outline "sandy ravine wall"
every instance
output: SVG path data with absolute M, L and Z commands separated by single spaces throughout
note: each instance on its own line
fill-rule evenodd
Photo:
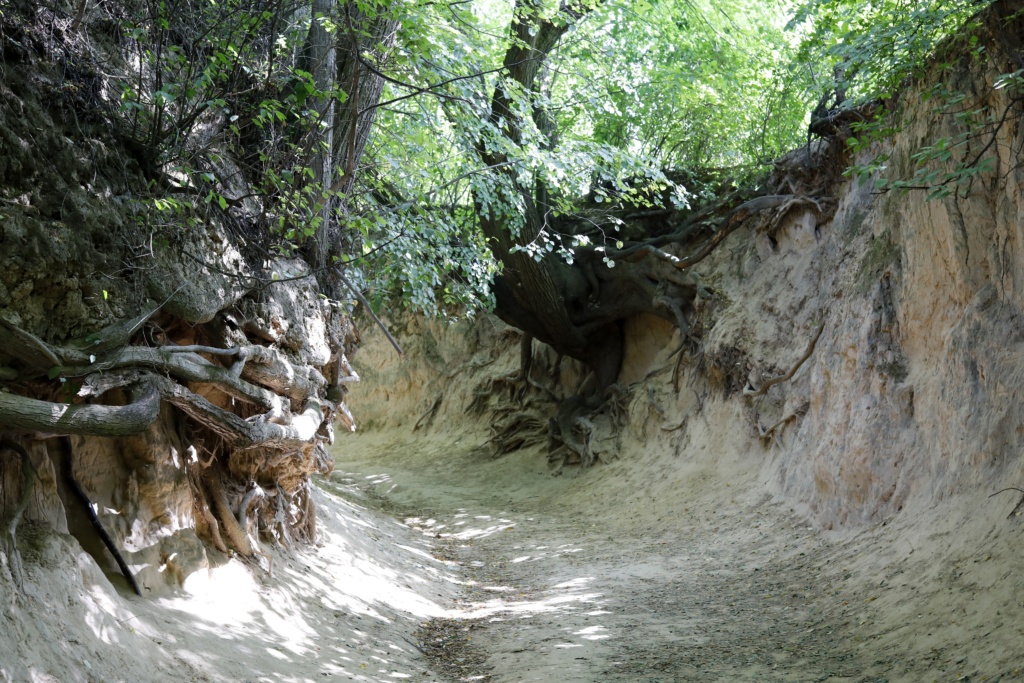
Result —
M 1016 69 L 1018 53 L 1006 36 L 1020 34 L 1020 24 L 999 24 L 1017 5 L 1001 2 L 982 30 L 988 62 L 962 59 L 922 80 L 928 85 L 938 80 L 996 118 L 1010 106 L 1010 121 L 994 132 L 993 171 L 981 175 L 967 196 L 928 200 L 926 191 L 875 193 L 873 181 L 842 180 L 831 189 L 836 214 L 821 223 L 815 211 L 796 212 L 771 235 L 739 231 L 697 269 L 717 293 L 704 312 L 700 349 L 683 360 L 679 378 L 673 379 L 678 332 L 653 317 L 631 321 L 627 330 L 627 357 L 619 382 L 628 389 L 628 423 L 619 440 L 607 440 L 605 459 L 638 450 L 663 450 L 685 458 L 739 457 L 759 472 L 767 490 L 827 528 L 851 528 L 889 518 L 909 506 L 928 506 L 959 492 L 995 490 L 1020 483 L 1024 377 L 1024 262 L 1022 224 L 1024 172 L 1020 166 L 1024 135 L 1013 118 L 1012 92 L 994 87 L 999 75 Z M 453 324 L 404 319 L 392 323 L 414 357 L 402 364 L 366 325 L 357 365 L 371 386 L 356 390 L 356 418 L 367 429 L 430 429 L 433 423 L 486 440 L 487 418 L 475 424 L 465 411 L 484 381 L 517 370 L 519 333 L 486 316 Z M 924 85 L 911 87 L 898 102 L 900 134 L 867 154 L 889 153 L 888 180 L 912 176 L 912 156 L 924 143 L 963 133 L 951 115 L 935 111 L 935 102 L 923 98 Z M 742 391 L 793 367 L 821 324 L 825 326 L 812 354 L 793 377 L 755 398 Z M 969 159 L 991 138 L 981 134 L 961 153 Z M 699 438 L 720 450 L 693 447 Z M 574 379 L 563 369 L 564 387 Z M 690 418 L 703 415 L 699 430 Z M 535 353 L 550 353 L 534 342 Z M 781 422 L 766 438 L 761 433 Z

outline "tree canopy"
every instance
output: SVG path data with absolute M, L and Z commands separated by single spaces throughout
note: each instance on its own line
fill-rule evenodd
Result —
M 278 240 L 276 250 L 302 249 L 328 296 L 339 297 L 346 288 L 371 309 L 408 307 L 431 314 L 468 313 L 485 306 L 512 325 L 582 363 L 593 374 L 553 422 L 554 439 L 588 460 L 578 438 L 579 417 L 604 403 L 621 364 L 623 322 L 641 312 L 663 317 L 687 333 L 703 285 L 690 269 L 749 216 L 810 204 L 821 211 L 814 184 L 769 183 L 771 165 L 788 151 L 806 144 L 809 165 L 811 134 L 831 135 L 842 118 L 852 151 L 889 132 L 884 106 L 865 106 L 894 96 L 903 80 L 916 77 L 940 44 L 985 3 L 973 1 L 772 0 L 642 0 L 535 0 L 458 2 L 359 0 L 311 0 L 310 4 L 259 6 L 245 0 L 218 3 L 150 1 L 144 63 L 153 64 L 148 95 L 128 80 L 124 94 L 134 130 L 143 119 L 151 148 L 214 111 L 260 197 L 256 210 L 230 205 L 225 169 L 210 143 L 161 154 L 166 173 L 209 187 L 206 201 L 261 222 Z M 212 24 L 190 51 L 210 55 L 200 73 L 186 50 L 170 44 L 179 4 Z M 807 168 L 805 176 L 824 178 L 824 169 Z M 865 165 L 870 171 L 886 163 L 880 156 Z
M 353 263 L 350 275 L 372 291 L 376 307 L 387 297 L 432 314 L 456 305 L 493 306 L 490 282 L 500 268 L 477 224 L 481 209 L 504 212 L 513 231 L 523 208 L 498 190 L 512 170 L 518 179 L 544 185 L 544 212 L 551 220 L 578 213 L 583 199 L 610 207 L 651 203 L 651 192 L 667 192 L 674 206 L 685 207 L 750 181 L 786 151 L 805 144 L 815 105 L 837 108 L 894 96 L 903 80 L 917 74 L 943 40 L 954 34 L 989 0 L 781 0 L 505 1 L 361 0 L 131 0 L 111 11 L 131 68 L 115 77 L 121 108 L 108 119 L 133 147 L 145 172 L 166 187 L 195 189 L 211 205 L 276 237 L 279 251 L 302 245 L 318 272 Z M 543 53 L 531 91 L 510 82 L 505 58 L 518 39 L 519 26 L 558 25 L 558 39 Z M 614 230 L 597 235 L 559 234 L 548 221 L 535 240 L 520 246 L 539 256 L 553 251 L 570 261 L 577 246 L 620 242 Z M 191 199 L 161 197 L 154 206 L 156 222 L 198 220 Z M 491 108 L 498 90 L 509 101 L 508 115 L 492 121 Z M 479 155 L 482 146 L 503 165 L 489 169 Z M 70 8 L 79 24 L 89 3 L 78 0 Z M 253 187 L 241 192 L 240 176 Z M 879 122 L 867 134 L 886 130 Z
M 847 106 L 893 95 L 902 80 L 916 74 L 942 40 L 987 2 L 965 1 L 923 3 L 816 0 L 799 4 L 791 2 L 670 0 L 658 2 L 518 3 L 566 25 L 564 34 L 545 57 L 537 85 L 530 93 L 509 88 L 510 113 L 525 123 L 513 141 L 488 122 L 492 92 L 508 84 L 501 60 L 513 43 L 518 16 L 509 2 L 403 3 L 395 44 L 377 63 L 389 76 L 361 181 L 359 211 L 348 219 L 359 232 L 365 274 L 374 284 L 377 300 L 399 293 L 406 304 L 436 314 L 454 303 L 493 305 L 489 282 L 498 268 L 477 228 L 479 200 L 498 196 L 496 170 L 483 165 L 474 150 L 482 139 L 521 178 L 544 183 L 550 219 L 575 213 L 583 197 L 611 207 L 622 202 L 644 203 L 645 187 L 671 188 L 672 199 L 679 207 L 727 188 L 709 181 L 709 174 L 739 185 L 764 172 L 771 160 L 805 143 L 814 104 L 841 94 L 830 106 Z M 559 235 L 550 225 L 526 247 L 536 256 L 554 250 L 570 261 L 575 248 L 593 238 Z M 514 226 L 523 209 L 513 200 L 505 210 Z M 543 122 L 527 113 L 537 106 L 544 111 Z M 607 245 L 619 241 L 614 233 L 601 235 Z M 677 172 L 691 173 L 685 183 Z
M 215 217 L 237 235 L 257 286 L 283 277 L 267 267 L 278 257 L 302 257 L 320 288 L 326 299 L 358 298 L 367 309 L 409 307 L 431 314 L 470 314 L 483 307 L 587 367 L 592 377 L 563 408 L 555 426 L 571 449 L 576 417 L 604 402 L 619 369 L 624 321 L 643 312 L 669 320 L 687 335 L 698 298 L 709 293 L 692 268 L 749 217 L 802 205 L 824 210 L 817 194 L 826 171 L 814 166 L 811 135 L 824 136 L 854 155 L 893 130 L 887 104 L 953 39 L 968 40 L 967 51 L 979 51 L 970 18 L 990 3 L 979 0 L 714 0 L 269 0 L 126 0 L 87 14 L 87 0 L 51 10 L 68 18 L 70 36 L 87 16 L 91 31 L 108 39 L 119 59 L 87 100 L 77 84 L 72 105 L 88 126 L 102 124 L 132 154 L 150 186 L 135 220 L 153 239 L 170 242 L 183 231 L 202 230 Z M 968 138 L 937 141 L 922 150 L 914 177 L 887 186 L 948 192 L 968 186 L 983 163 L 971 158 L 943 173 L 927 164 L 952 159 L 951 149 L 1000 124 L 973 110 Z M 803 181 L 779 183 L 768 177 L 774 163 L 805 145 Z M 887 164 L 884 154 L 853 167 L 862 176 Z M 1020 72 L 1000 81 L 1019 88 Z

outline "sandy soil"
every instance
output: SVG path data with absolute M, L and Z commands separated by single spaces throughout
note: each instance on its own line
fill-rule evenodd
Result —
M 125 585 L 114 586 L 72 538 L 46 533 L 34 549 L 27 534 L 22 542 L 29 577 L 25 593 L 0 591 L 0 681 L 69 682 L 207 681 L 221 683 L 265 683 L 346 680 L 367 682 L 439 680 L 416 646 L 416 632 L 426 620 L 445 616 L 461 587 L 453 564 L 433 558 L 428 540 L 386 514 L 361 506 L 359 490 L 323 481 L 319 502 L 320 535 L 317 545 L 288 553 L 266 549 L 273 558 L 272 571 L 234 559 L 216 568 L 190 575 L 176 596 L 147 600 L 133 596 Z
M 1024 664 L 1024 574 L 1017 559 L 1021 538 L 1020 521 L 1004 518 L 1017 499 L 960 500 L 850 535 L 812 529 L 797 514 L 765 496 L 753 468 L 739 460 L 708 466 L 644 455 L 553 478 L 541 454 L 524 452 L 495 461 L 468 436 L 389 433 L 343 440 L 338 447 L 339 472 L 332 476 L 405 510 L 405 522 L 439 544 L 436 555 L 456 560 L 469 581 L 456 611 L 421 633 L 446 680 L 535 681 L 837 681 L 1018 681 Z
M 0 681 L 262 681 L 569 681 L 832 681 L 1020 681 L 1024 650 L 1024 572 L 1019 561 L 1022 531 L 1019 518 L 1007 519 L 1017 494 L 959 499 L 845 536 L 812 528 L 798 514 L 766 496 L 756 468 L 739 456 L 689 459 L 637 451 L 583 472 L 567 469 L 556 477 L 538 452 L 521 452 L 495 461 L 470 431 L 386 431 L 342 439 L 334 447 L 339 469 L 322 486 L 318 546 L 274 555 L 273 572 L 234 560 L 187 578 L 179 595 L 143 601 L 110 584 L 87 554 L 76 553 L 71 539 L 26 530 L 23 543 L 31 581 L 24 594 L 1 592 L 4 628 L 0 635 Z

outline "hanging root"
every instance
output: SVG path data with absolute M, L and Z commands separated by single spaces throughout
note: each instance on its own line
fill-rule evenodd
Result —
M 291 536 L 289 528 L 287 513 L 287 496 L 282 488 L 278 485 L 276 498 L 277 504 L 272 526 L 272 531 L 277 537 L 279 542 L 285 547 L 289 547 L 291 543 Z
M 201 500 L 199 504 L 201 513 L 204 519 L 207 523 L 211 540 L 215 548 L 226 555 L 229 552 L 220 532 L 220 526 L 205 500 Z
M 744 395 L 755 397 L 765 394 L 771 386 L 790 380 L 806 360 L 813 354 L 816 344 L 824 329 L 825 325 L 824 319 L 819 325 L 816 332 L 810 341 L 803 355 L 797 361 L 788 372 L 780 376 L 771 378 L 763 382 L 756 390 L 748 386 L 743 391 Z
M 803 416 L 808 412 L 810 406 L 810 402 L 805 402 L 791 413 L 785 416 L 766 429 L 761 429 L 758 424 L 759 434 L 762 445 L 766 447 L 774 436 L 787 424 L 791 421 Z
M 311 492 L 312 486 L 306 481 L 298 490 L 293 498 L 296 507 L 300 512 L 301 518 L 292 525 L 299 537 L 311 543 L 316 542 L 316 507 Z
M 114 558 L 121 572 L 137 596 L 142 596 L 141 590 L 133 574 L 119 550 L 99 519 L 94 506 L 92 502 L 74 477 L 71 446 L 65 438 L 62 468 L 64 472 L 65 480 L 69 488 L 82 503 L 93 526 L 101 540 Z
M 19 590 L 24 590 L 24 570 L 16 540 L 16 533 L 17 527 L 30 499 L 36 478 L 36 470 L 29 453 L 22 445 L 7 439 L 0 439 L 0 451 L 5 450 L 13 451 L 20 456 L 22 472 L 24 480 L 21 500 L 8 525 L 6 542 L 11 570 L 15 583 Z
M 213 464 L 203 471 L 203 480 L 225 536 L 237 553 L 247 557 L 253 555 L 253 549 L 247 534 L 238 521 L 229 504 L 226 491 L 217 465 Z
M 680 343 L 669 355 L 669 357 L 674 356 L 685 348 L 690 327 L 686 317 L 679 302 L 665 296 L 657 296 L 653 299 L 653 303 L 656 308 L 659 306 L 672 313 L 675 319 L 677 327 L 680 333 Z
M 252 502 L 257 498 L 264 497 L 265 493 L 263 489 L 253 482 L 252 487 L 244 496 L 236 516 L 237 521 L 243 532 L 247 533 L 249 527 L 248 510 Z
M 228 550 L 220 533 L 220 526 L 216 518 L 210 509 L 202 482 L 202 469 L 205 465 L 197 459 L 193 462 L 189 462 L 187 469 L 189 482 L 196 509 L 205 523 L 211 541 L 216 549 L 221 552 L 227 554 Z M 212 463 L 212 457 L 210 463 L 205 463 L 206 468 Z M 181 443 L 185 441 L 184 436 Z

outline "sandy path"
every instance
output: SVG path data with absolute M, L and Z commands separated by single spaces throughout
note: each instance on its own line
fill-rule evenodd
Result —
M 866 670 L 842 645 L 837 633 L 814 634 L 829 606 L 809 599 L 815 589 L 796 562 L 780 573 L 778 560 L 731 522 L 752 523 L 749 518 L 722 520 L 717 532 L 668 534 L 649 538 L 620 538 L 591 526 L 536 519 L 517 526 L 517 530 L 469 546 L 468 557 L 479 556 L 482 566 L 473 572 L 481 583 L 496 581 L 515 588 L 512 600 L 482 632 L 479 644 L 491 654 L 495 681 L 693 681 L 838 680 Z M 814 542 L 802 536 L 794 546 L 810 549 Z
M 725 484 L 703 471 L 679 478 L 675 500 L 653 498 L 639 492 L 625 505 L 622 489 L 631 486 L 615 475 L 615 464 L 579 475 L 552 478 L 540 459 L 524 455 L 498 462 L 450 444 L 379 442 L 360 440 L 363 456 L 338 463 L 353 474 L 337 475 L 409 510 L 405 522 L 439 543 L 438 554 L 458 562 L 469 584 L 455 613 L 464 626 L 454 631 L 449 624 L 432 635 L 442 656 L 436 667 L 454 681 L 489 680 L 495 683 L 634 681 L 805 681 L 875 683 L 960 680 L 1017 681 L 1023 631 L 1019 622 L 994 621 L 979 601 L 999 600 L 1005 613 L 1020 614 L 1023 582 L 1011 559 L 1021 531 L 992 516 L 976 523 L 1005 529 L 983 540 L 961 524 L 949 522 L 973 548 L 955 547 L 939 528 L 922 534 L 918 519 L 843 536 L 810 528 L 797 515 L 760 493 L 753 478 Z M 936 555 L 962 571 L 988 572 L 977 553 L 1002 554 L 1001 581 L 951 587 Z
M 340 680 L 362 681 L 623 682 L 686 681 L 902 683 L 961 681 L 988 683 L 1024 680 L 1024 568 L 1019 560 L 1024 538 L 1024 519 L 1006 517 L 1018 499 L 967 495 L 854 532 L 827 532 L 809 527 L 796 513 L 764 494 L 764 485 L 742 457 L 714 459 L 713 466 L 663 453 L 632 454 L 581 473 L 553 477 L 540 454 L 526 452 L 494 461 L 479 450 L 477 437 L 387 432 L 338 442 L 338 468 L 320 496 L 321 535 L 318 544 L 275 555 L 273 576 L 235 560 L 188 577 L 182 592 L 143 601 L 111 586 L 88 555 L 71 553 L 68 539 L 47 534 L 30 557 L 33 581 L 26 597 L 0 590 L 0 681 L 204 681 L 219 683 Z
M 52 534 L 43 536 L 48 547 L 42 557 L 29 554 L 31 582 L 24 597 L 0 590 L 0 677 L 4 683 L 133 683 L 141 682 L 268 683 L 309 683 L 326 680 L 378 683 L 402 680 L 430 683 L 439 680 L 417 648 L 416 632 L 426 620 L 445 616 L 462 586 L 450 563 L 431 557 L 432 542 L 413 530 L 361 504 L 358 492 L 325 482 L 318 496 L 319 539 L 317 545 L 296 547 L 290 552 L 266 550 L 274 557 L 272 574 L 236 559 L 224 560 L 214 569 L 192 573 L 175 594 L 151 599 L 137 598 L 125 588 L 114 588 L 89 555 L 72 547 L 72 540 Z

